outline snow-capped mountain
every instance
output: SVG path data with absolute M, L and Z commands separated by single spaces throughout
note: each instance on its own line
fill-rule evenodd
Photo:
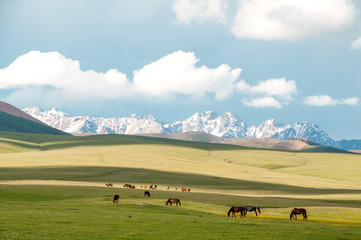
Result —
M 22 109 L 22 110 L 37 119 L 53 127 L 69 133 L 76 134 L 92 133 L 97 134 L 133 134 L 156 133 L 177 133 L 194 131 L 208 133 L 219 137 L 228 138 L 240 138 L 244 137 L 259 138 L 269 137 L 281 140 L 293 138 L 305 138 L 324 146 L 331 146 L 338 147 L 337 143 L 326 133 L 314 124 L 306 122 L 298 122 L 292 125 L 284 125 L 273 119 L 268 120 L 257 126 L 247 127 L 246 123 L 233 113 L 229 112 L 219 115 L 213 111 L 206 111 L 202 113 L 197 113 L 188 118 L 181 121 L 176 121 L 170 124 L 161 122 L 151 115 L 144 117 L 139 117 L 134 114 L 129 117 L 115 118 L 94 117 L 84 116 L 71 116 L 54 108 L 49 111 L 43 111 L 36 107 Z

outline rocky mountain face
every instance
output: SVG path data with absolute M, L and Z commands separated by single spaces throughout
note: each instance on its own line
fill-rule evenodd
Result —
M 208 111 L 195 114 L 188 118 L 181 121 L 176 121 L 170 124 L 161 122 L 151 115 L 144 117 L 139 117 L 134 114 L 129 117 L 117 118 L 110 118 L 83 116 L 71 116 L 54 108 L 49 111 L 43 111 L 36 107 L 22 109 L 22 110 L 37 119 L 53 127 L 72 134 L 83 134 L 87 133 L 100 134 L 134 134 L 157 133 L 177 133 L 194 131 L 207 133 L 224 138 L 241 138 L 245 137 L 256 138 L 273 138 L 283 140 L 294 138 L 305 138 L 324 146 L 340 147 L 339 143 L 335 141 L 326 133 L 314 124 L 306 122 L 298 122 L 291 125 L 284 125 L 273 119 L 268 120 L 257 126 L 253 126 L 247 127 L 246 123 L 233 113 L 229 112 L 219 115 L 213 111 Z

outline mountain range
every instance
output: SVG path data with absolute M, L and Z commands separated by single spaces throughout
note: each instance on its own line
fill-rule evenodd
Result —
M 109 118 L 90 116 L 72 116 L 54 108 L 48 111 L 44 111 L 36 107 L 22 109 L 24 112 L 54 128 L 76 135 L 93 134 L 130 134 L 135 135 L 168 134 L 172 134 L 188 132 L 199 132 L 209 134 L 226 139 L 255 138 L 271 138 L 279 140 L 284 140 L 296 138 L 303 138 L 319 144 L 323 146 L 327 146 L 349 150 L 356 150 L 361 149 L 361 140 L 349 140 L 335 141 L 324 131 L 314 124 L 307 122 L 297 122 L 291 125 L 285 125 L 273 119 L 265 121 L 258 126 L 253 125 L 248 127 L 246 123 L 233 113 L 227 112 L 220 115 L 213 111 L 207 111 L 200 113 L 196 113 L 188 118 L 171 123 L 167 123 L 159 121 L 152 115 L 141 117 L 134 114 L 129 117 L 113 118 Z

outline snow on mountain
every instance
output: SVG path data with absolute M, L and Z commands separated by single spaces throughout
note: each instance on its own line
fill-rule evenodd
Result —
M 273 137 L 274 135 L 283 131 L 284 131 L 290 127 L 290 125 L 285 126 L 281 123 L 280 123 L 273 119 L 272 119 L 265 121 L 259 126 L 258 127 L 254 125 L 249 128 L 247 134 L 248 137 L 261 138 L 269 137 Z
M 207 111 L 200 113 L 196 113 L 190 117 L 181 121 L 176 121 L 171 124 L 159 122 L 154 116 L 139 117 L 134 114 L 129 117 L 115 118 L 94 117 L 84 116 L 71 116 L 54 108 L 49 111 L 42 111 L 36 107 L 23 109 L 23 111 L 45 123 L 53 127 L 69 133 L 76 134 L 90 133 L 99 134 L 132 134 L 155 133 L 177 133 L 194 131 L 208 133 L 219 137 L 228 138 L 240 138 L 244 137 L 261 138 L 273 138 L 283 140 L 294 138 L 305 138 L 322 145 L 327 146 L 337 146 L 337 142 L 331 139 L 329 135 L 322 130 L 317 125 L 306 122 L 298 122 L 292 125 L 284 125 L 273 119 L 268 120 L 257 126 L 247 127 L 246 123 L 233 113 L 229 112 L 219 115 L 213 111 Z
M 45 123 L 55 128 L 61 129 L 66 132 L 74 134 L 92 133 L 97 134 L 128 134 L 151 133 L 160 133 L 164 132 L 161 124 L 151 115 L 144 118 L 139 117 L 134 114 L 129 117 L 117 118 L 90 117 L 88 116 L 71 116 L 54 108 L 49 111 L 42 111 L 36 107 L 31 108 L 25 108 L 23 111 Z

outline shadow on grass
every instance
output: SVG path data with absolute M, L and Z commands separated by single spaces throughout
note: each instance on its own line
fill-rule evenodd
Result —
M 0 180 L 56 180 L 75 181 L 110 182 L 133 183 L 148 183 L 173 186 L 185 187 L 217 189 L 224 190 L 247 190 L 270 191 L 274 191 L 285 194 L 302 194 L 306 195 L 321 194 L 361 194 L 361 190 L 341 189 L 333 189 L 311 188 L 301 187 L 279 184 L 224 178 L 198 174 L 167 172 L 153 170 L 133 168 L 103 167 L 62 167 L 52 168 L 42 167 L 40 168 L 0 168 Z

